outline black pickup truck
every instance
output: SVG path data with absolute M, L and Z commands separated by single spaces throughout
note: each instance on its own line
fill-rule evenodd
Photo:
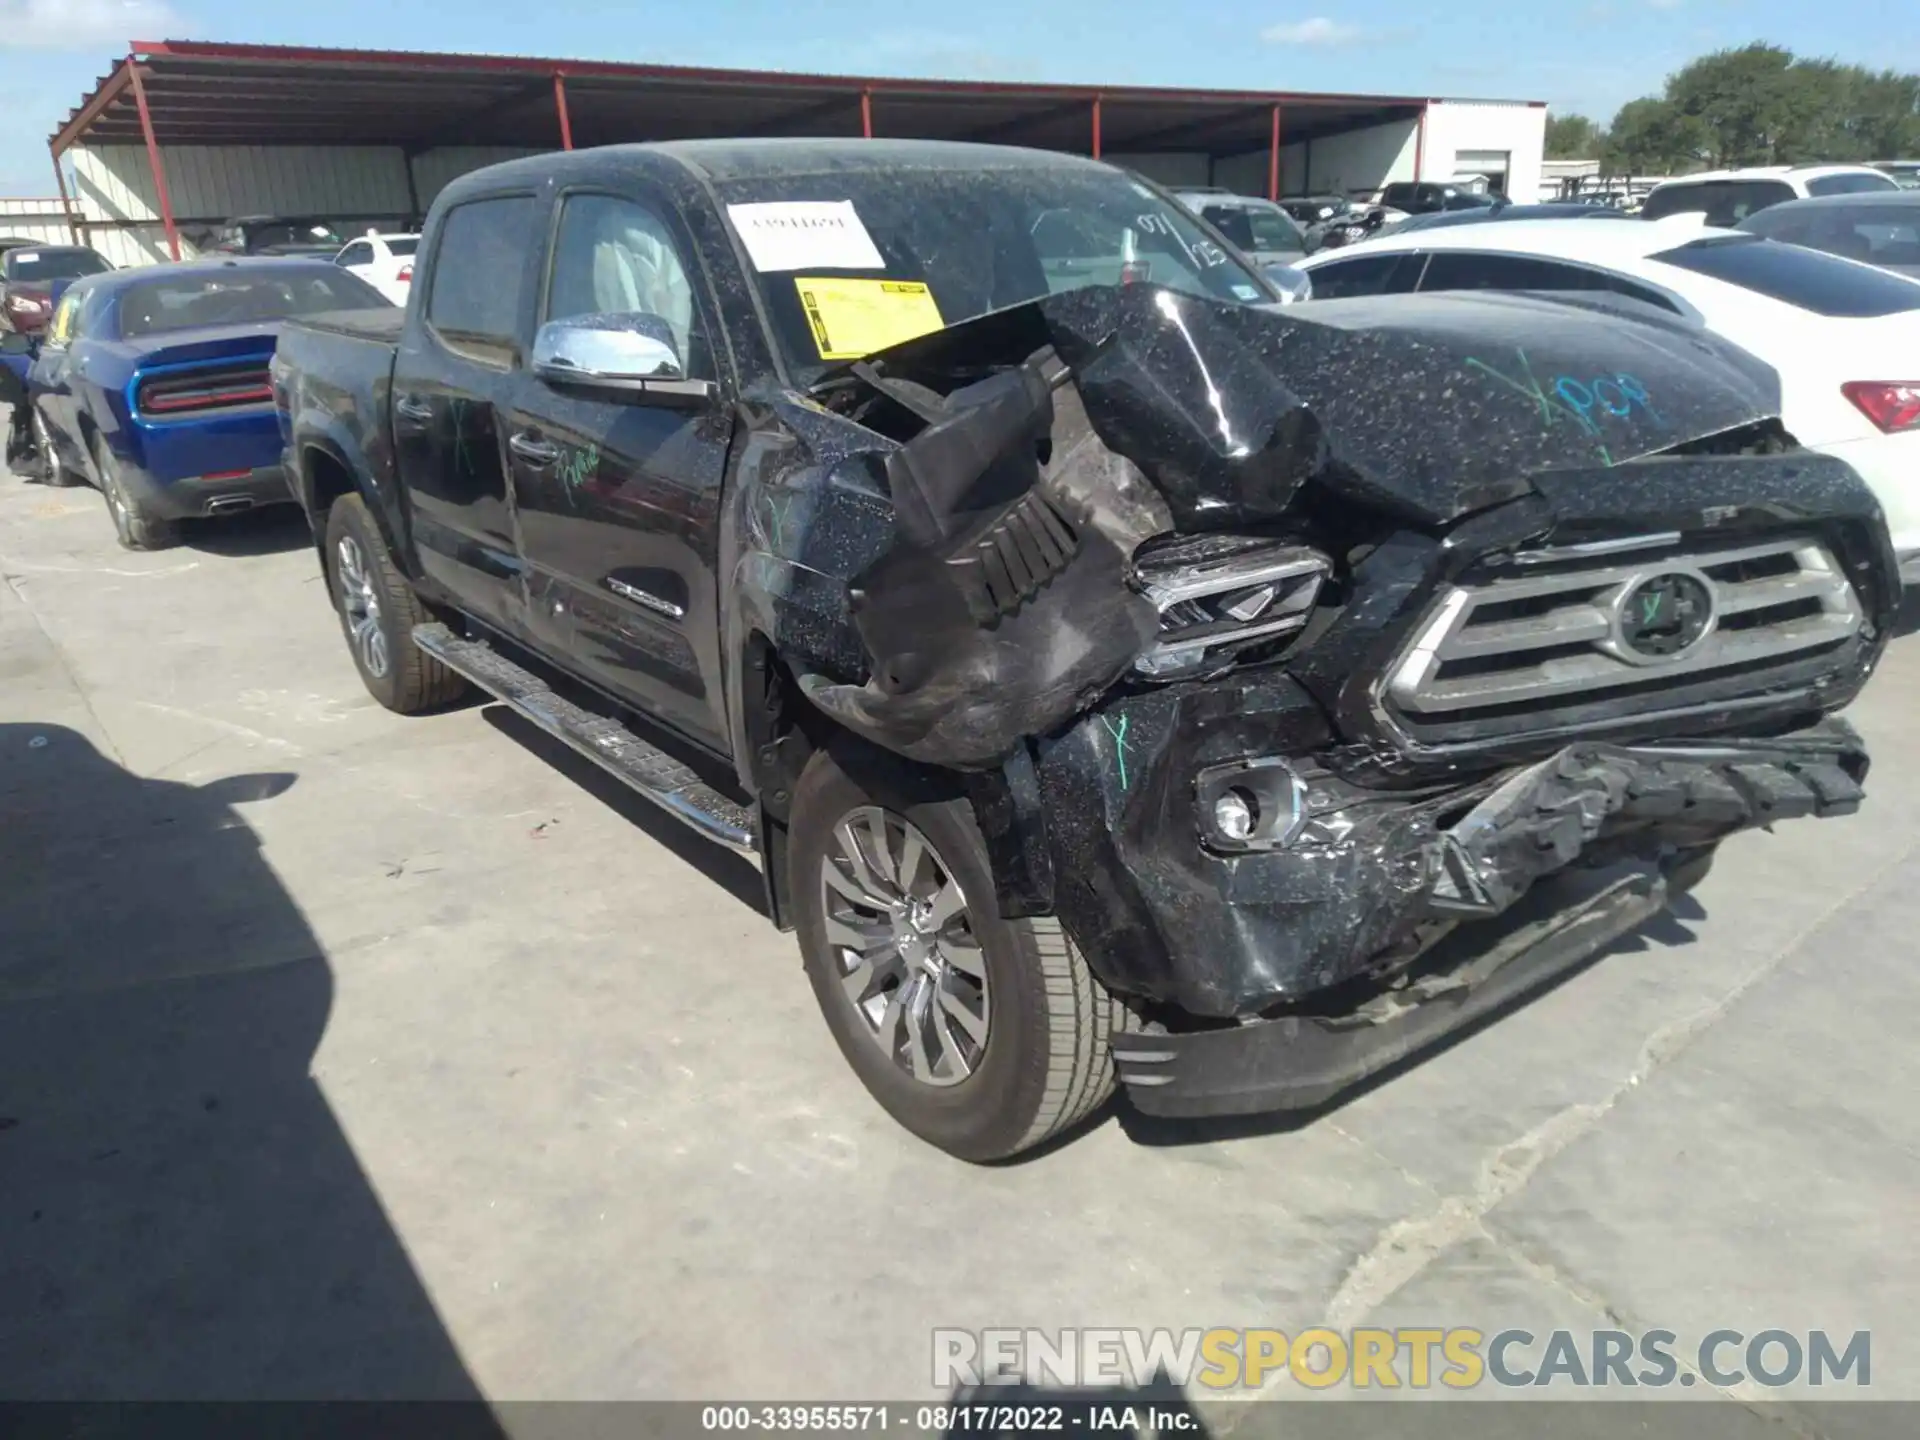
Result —
M 288 456 L 354 660 L 374 697 L 403 714 L 489 691 L 714 840 L 759 860 L 773 922 L 795 930 L 825 1020 L 873 1096 L 914 1133 L 969 1160 L 1008 1157 L 1076 1123 L 1122 1083 L 1142 1112 L 1178 1116 L 1309 1108 L 1587 961 L 1698 878 L 1729 833 L 1858 806 L 1867 756 L 1837 712 L 1858 692 L 1884 646 L 1899 587 L 1876 502 L 1845 464 L 1800 450 L 1780 425 L 1773 372 L 1692 325 L 1607 297 L 1450 294 L 1290 303 L 1226 243 L 1144 180 L 1074 156 L 933 142 L 747 141 L 622 147 L 514 161 L 461 178 L 433 204 L 408 310 L 290 322 L 273 368 Z

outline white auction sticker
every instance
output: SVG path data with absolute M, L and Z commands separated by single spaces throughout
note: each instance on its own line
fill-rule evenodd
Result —
M 850 201 L 833 202 L 771 202 L 731 204 L 726 208 L 755 268 L 761 272 L 785 272 L 806 269 L 884 269 L 884 262 Z

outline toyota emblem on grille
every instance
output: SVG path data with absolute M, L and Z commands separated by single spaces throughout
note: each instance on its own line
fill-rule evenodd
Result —
M 1714 594 L 1706 578 L 1694 572 L 1667 571 L 1637 579 L 1622 590 L 1614 613 L 1619 644 L 1629 658 L 1646 664 L 1669 660 L 1690 650 L 1708 635 L 1715 617 Z

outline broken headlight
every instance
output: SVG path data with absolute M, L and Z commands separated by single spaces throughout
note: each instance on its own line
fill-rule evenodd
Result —
M 1150 542 L 1133 557 L 1142 588 L 1160 613 L 1159 641 L 1135 662 L 1136 672 L 1157 680 L 1175 679 L 1208 672 L 1247 649 L 1304 628 L 1321 587 L 1331 572 L 1331 560 L 1319 552 L 1294 543 L 1254 537 L 1200 536 Z

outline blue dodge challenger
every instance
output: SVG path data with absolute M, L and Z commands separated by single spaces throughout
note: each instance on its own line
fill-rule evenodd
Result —
M 280 466 L 281 439 L 268 374 L 281 320 L 301 314 L 392 307 L 376 289 L 329 262 L 299 259 L 227 259 L 124 270 L 78 280 L 62 295 L 46 334 L 36 342 L 27 382 L 34 439 L 48 484 L 67 485 L 88 481 L 101 490 L 122 545 L 136 550 L 170 544 L 177 522 L 291 500 Z M 16 348 L 25 337 L 8 337 L 7 348 Z

